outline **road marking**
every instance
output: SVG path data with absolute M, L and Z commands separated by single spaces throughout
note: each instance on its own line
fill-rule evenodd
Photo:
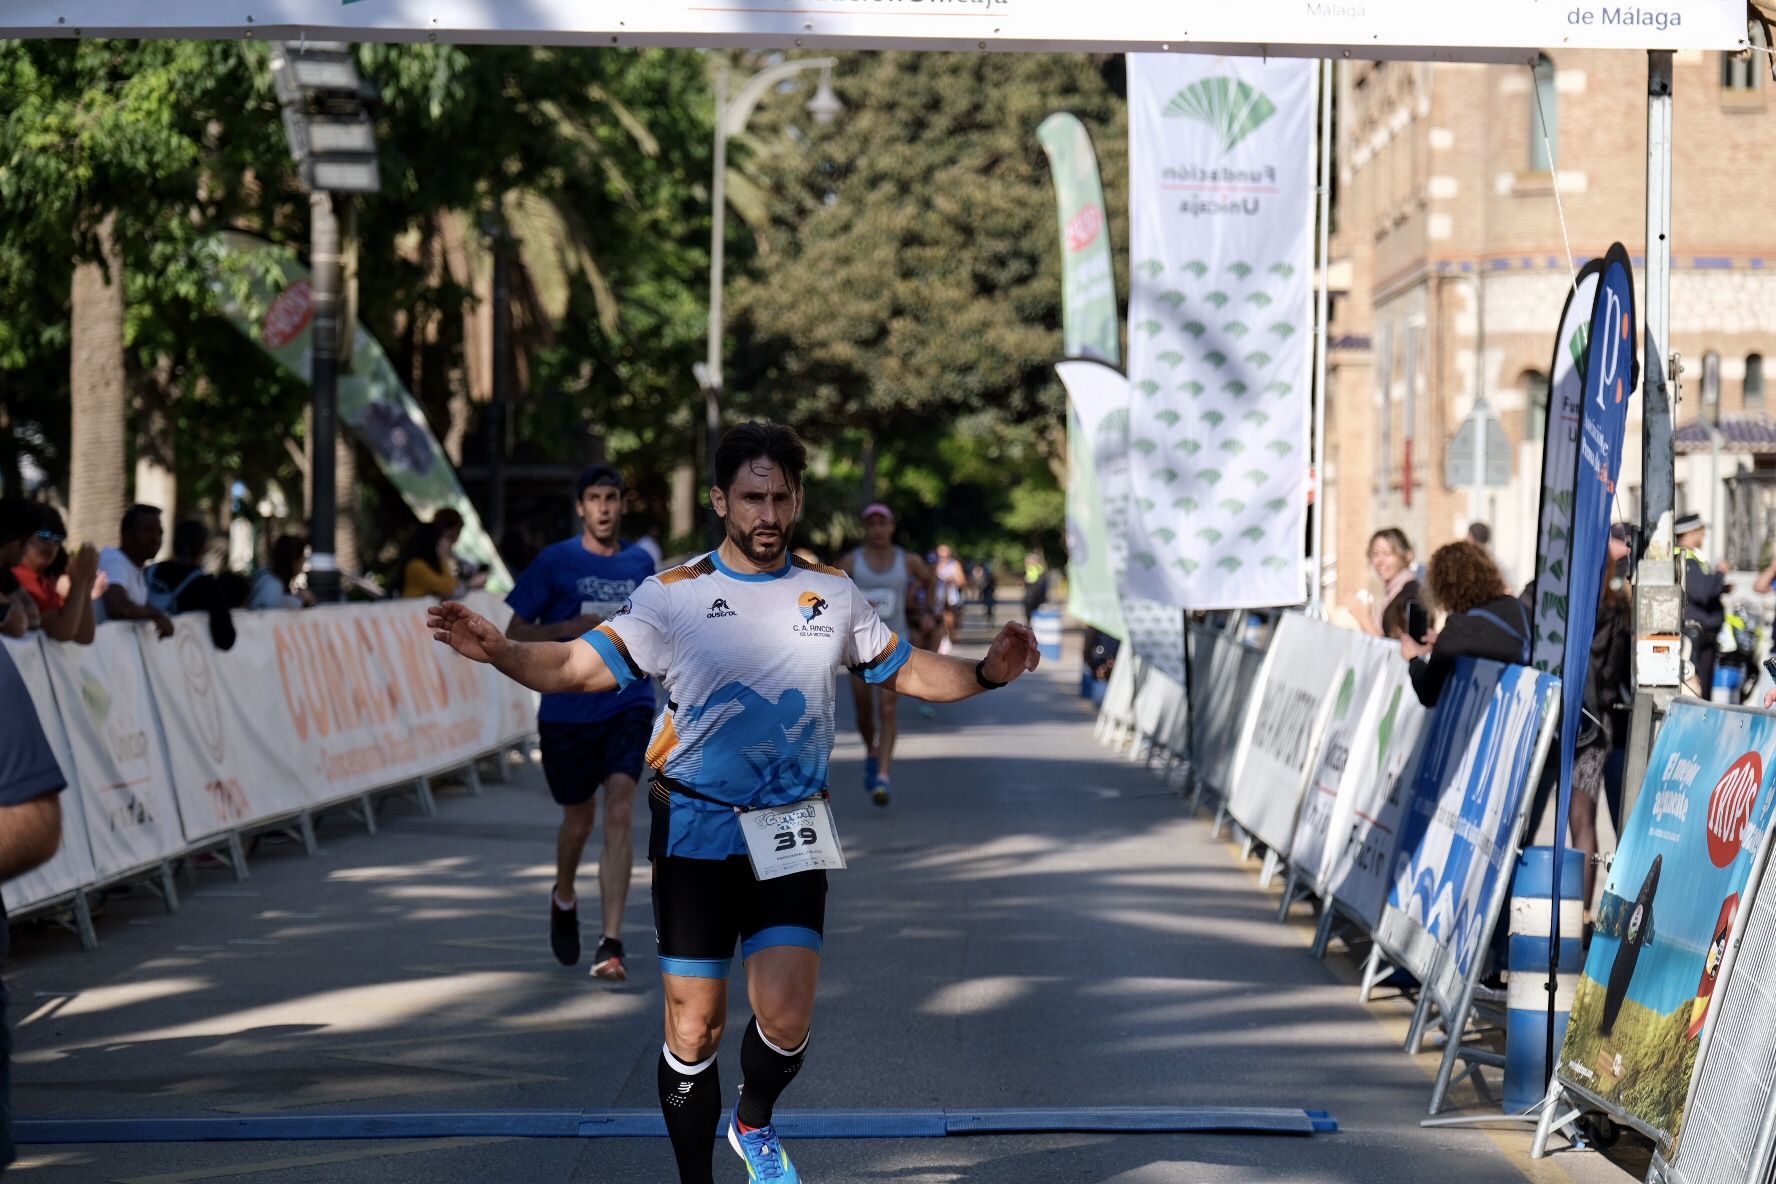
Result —
M 113 1184 L 190 1184 L 194 1182 L 281 1171 L 304 1167 L 364 1161 L 378 1158 L 429 1153 L 463 1147 L 498 1144 L 515 1140 L 504 1138 L 464 1137 L 437 1139 L 267 1161 L 260 1161 L 145 1176 L 117 1178 Z

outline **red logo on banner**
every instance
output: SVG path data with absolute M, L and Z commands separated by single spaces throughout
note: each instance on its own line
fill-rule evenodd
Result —
M 1725 868 L 1741 853 L 1743 832 L 1762 781 L 1763 770 L 1760 754 L 1754 751 L 1747 753 L 1734 762 L 1721 778 L 1712 792 L 1708 814 L 1708 844 L 1710 857 L 1715 866 Z
M 267 313 L 262 328 L 262 339 L 269 350 L 279 350 L 297 338 L 310 323 L 313 313 L 312 289 L 308 279 L 294 283 L 274 300 Z
M 1097 204 L 1090 204 L 1080 209 L 1069 222 L 1065 234 L 1066 249 L 1070 252 L 1079 251 L 1093 242 L 1102 230 L 1104 223 L 1103 212 Z

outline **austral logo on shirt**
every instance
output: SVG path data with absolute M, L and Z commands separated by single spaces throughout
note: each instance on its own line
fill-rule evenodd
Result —
M 804 636 L 831 636 L 834 631 L 833 626 L 813 623 L 828 609 L 828 602 L 812 590 L 801 593 L 798 603 L 798 607 L 805 624 L 796 627 L 795 631 Z
M 706 619 L 713 619 L 731 617 L 736 617 L 740 614 L 731 608 L 725 599 L 718 598 L 713 601 L 706 615 Z

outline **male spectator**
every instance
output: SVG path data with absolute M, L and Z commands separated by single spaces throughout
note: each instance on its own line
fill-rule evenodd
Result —
M 1710 569 L 1700 551 L 1705 539 L 1706 525 L 1699 513 L 1691 511 L 1678 515 L 1674 525 L 1674 533 L 1683 565 L 1685 603 L 1684 628 L 1691 640 L 1691 663 L 1698 685 L 1697 694 L 1704 699 L 1711 697 L 1718 647 L 1718 635 L 1726 617 L 1722 597 L 1730 589 L 1724 579 L 1729 566 L 1723 561 Z
M 209 615 L 211 636 L 216 649 L 225 651 L 231 649 L 237 637 L 222 582 L 203 569 L 203 556 L 209 540 L 208 529 L 200 520 L 188 519 L 178 523 L 173 532 L 173 558 L 152 565 L 146 572 L 149 605 L 171 615 L 203 611 Z
M 144 620 L 153 622 L 160 638 L 170 637 L 175 627 L 167 612 L 149 605 L 146 567 L 160 550 L 164 536 L 160 509 L 136 503 L 126 510 L 121 522 L 118 546 L 105 548 L 100 554 L 100 568 L 110 582 L 97 606 L 99 624 L 109 620 Z
M 0 881 L 12 879 L 48 861 L 57 852 L 61 837 L 61 815 L 58 795 L 66 783 L 39 723 L 36 709 L 9 655 L 0 648 Z M 15 1160 L 10 1111 L 10 1027 L 0 1021 L 0 1173 Z M 0 904 L 0 961 L 7 953 L 8 927 Z M 0 983 L 0 1014 L 7 1003 L 4 983 Z M 5 543 L 0 543 L 0 558 L 4 558 Z
M 1025 556 L 1024 595 L 1025 620 L 1033 622 L 1034 614 L 1040 610 L 1048 599 L 1048 570 L 1045 558 L 1039 549 L 1033 547 Z
M 25 636 L 36 625 L 37 619 L 33 601 L 21 588 L 11 571 L 21 558 L 26 542 L 35 530 L 35 507 L 24 499 L 0 498 L 0 634 L 16 638 Z
M 1490 546 L 1491 532 L 1488 523 L 1477 521 L 1470 524 L 1466 533 L 1467 540 L 1490 552 Z

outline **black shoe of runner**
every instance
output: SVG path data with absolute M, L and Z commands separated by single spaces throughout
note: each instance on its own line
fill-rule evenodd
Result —
M 601 938 L 595 953 L 593 966 L 591 972 L 593 976 L 615 982 L 626 982 L 627 974 L 623 963 L 624 953 L 623 945 L 620 940 L 606 936 Z
M 550 913 L 550 936 L 552 949 L 555 957 L 564 966 L 576 966 L 581 954 L 581 942 L 577 911 L 577 899 L 574 906 L 564 909 L 559 906 L 551 892 Z

